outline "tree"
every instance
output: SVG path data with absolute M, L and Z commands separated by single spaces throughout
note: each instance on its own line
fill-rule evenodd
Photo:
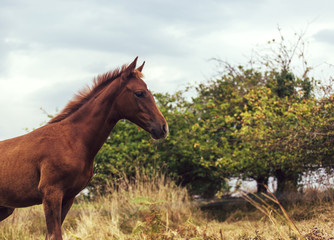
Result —
M 243 139 L 243 143 L 256 158 L 264 157 L 263 165 L 258 167 L 259 170 L 265 168 L 267 173 L 276 177 L 278 183 L 277 192 L 283 192 L 288 190 L 292 191 L 296 191 L 299 178 L 307 168 L 309 163 L 305 161 L 305 155 L 300 153 L 300 145 L 306 139 L 302 138 L 296 138 L 296 133 L 310 129 L 310 123 L 313 117 L 309 113 L 315 104 L 315 100 L 311 99 L 300 101 L 295 101 L 287 97 L 281 98 L 272 93 L 271 89 L 265 87 L 251 92 L 246 96 L 247 102 L 247 110 L 242 115 L 244 126 L 235 134 Z
M 242 176 L 251 177 L 257 181 L 259 191 L 266 190 L 263 186 L 267 181 L 270 175 L 274 175 L 278 181 L 278 191 L 285 191 L 290 184 L 296 190 L 298 180 L 303 171 L 292 167 L 290 164 L 275 164 L 268 160 L 273 159 L 281 158 L 280 162 L 293 162 L 295 156 L 279 145 L 276 138 L 282 139 L 278 135 L 289 138 L 289 133 L 285 131 L 279 134 L 279 129 L 284 125 L 285 129 L 291 133 L 296 130 L 293 121 L 285 121 L 286 113 L 290 109 L 290 104 L 298 105 L 303 100 L 312 99 L 313 88 L 316 82 L 314 79 L 309 77 L 310 67 L 308 67 L 304 52 L 305 43 L 303 39 L 303 34 L 299 35 L 295 34 L 296 39 L 292 43 L 285 40 L 279 28 L 279 40 L 274 39 L 268 42 L 269 46 L 269 53 L 262 50 L 256 54 L 257 58 L 251 61 L 251 67 L 233 67 L 228 63 L 216 59 L 219 64 L 219 66 L 223 68 L 222 79 L 232 87 L 234 87 L 237 94 L 244 97 L 244 103 L 245 109 L 238 107 L 240 114 L 237 114 L 239 120 L 234 133 L 234 137 L 239 144 L 232 153 L 239 158 L 233 161 L 240 161 L 240 165 L 246 167 L 241 171 L 246 171 L 248 174 L 243 173 Z M 303 71 L 298 78 L 293 72 L 295 61 L 300 59 Z M 275 144 L 271 144 L 269 149 L 276 147 L 277 151 L 268 153 L 268 145 L 273 139 L 277 142 Z M 244 123 L 240 125 L 240 121 L 244 122 L 247 120 L 254 123 L 245 127 Z M 270 122 L 272 116 L 276 116 L 276 122 Z M 259 102 L 252 102 L 251 97 L 257 98 Z M 280 107 L 269 104 L 280 103 Z M 260 97 L 264 90 L 266 96 Z M 220 99 L 218 91 L 216 97 Z M 286 159 L 287 155 L 293 159 Z M 215 84 L 220 83 L 218 79 Z M 233 102 L 233 98 L 228 100 Z

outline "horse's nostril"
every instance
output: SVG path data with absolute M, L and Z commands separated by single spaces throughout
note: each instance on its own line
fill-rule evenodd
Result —
M 167 133 L 168 132 L 166 124 L 163 124 L 162 128 L 164 133 Z

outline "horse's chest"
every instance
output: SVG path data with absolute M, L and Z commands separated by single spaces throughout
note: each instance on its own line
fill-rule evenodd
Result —
M 77 194 L 81 191 L 87 186 L 93 175 L 93 169 L 91 168 L 85 168 L 81 171 L 76 171 L 76 172 L 72 174 L 71 179 L 72 177 L 71 182 L 67 186 L 71 189 L 68 189 L 76 194 Z

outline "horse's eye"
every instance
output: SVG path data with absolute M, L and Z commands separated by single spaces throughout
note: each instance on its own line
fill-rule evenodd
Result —
M 136 97 L 141 98 L 145 97 L 145 95 L 146 95 L 144 91 L 137 91 L 139 92 L 135 92 Z

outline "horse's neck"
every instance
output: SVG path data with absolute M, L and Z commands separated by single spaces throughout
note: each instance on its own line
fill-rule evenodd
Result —
M 120 118 L 114 104 L 116 100 L 117 93 L 116 91 L 109 94 L 102 93 L 97 97 L 89 101 L 70 117 L 67 121 L 71 128 L 71 132 L 74 133 L 72 137 L 76 138 L 74 141 L 84 145 L 85 149 L 90 158 L 94 157 L 108 137 L 111 131 L 116 124 Z

